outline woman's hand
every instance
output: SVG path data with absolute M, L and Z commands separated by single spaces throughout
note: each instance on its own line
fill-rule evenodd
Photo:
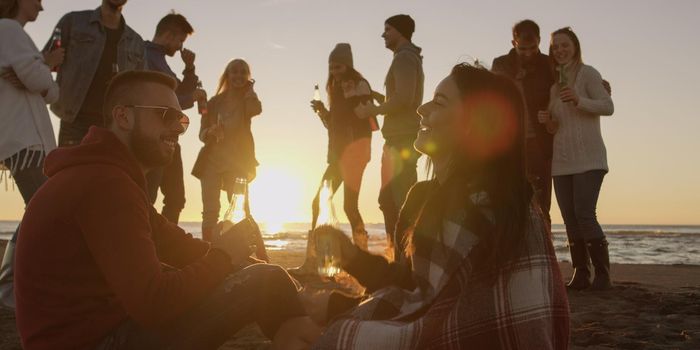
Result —
M 542 111 L 538 111 L 537 117 L 539 123 L 544 124 L 551 120 L 551 116 L 549 111 L 547 110 L 540 110 Z
M 318 240 L 329 240 L 335 248 L 337 248 L 340 252 L 340 262 L 341 266 L 345 266 L 353 261 L 359 250 L 359 248 L 353 244 L 349 237 L 342 231 L 332 226 L 324 225 L 315 228 L 313 232 L 315 243 L 317 256 L 320 256 L 318 250 L 321 246 Z
M 560 98 L 563 103 L 573 102 L 574 106 L 578 106 L 579 98 L 576 92 L 572 89 L 568 87 L 565 87 L 560 90 Z
M 65 58 L 65 49 L 61 47 L 62 48 L 57 48 L 51 51 L 43 53 L 45 63 L 50 69 L 54 69 L 62 64 Z
M 206 136 L 207 138 L 212 137 L 216 139 L 217 141 L 222 140 L 224 136 L 224 132 L 223 125 L 217 123 L 217 124 L 211 126 L 207 129 Z
M 321 101 L 316 100 L 312 100 L 310 103 L 310 105 L 313 111 L 318 114 L 320 115 L 325 114 L 327 110 L 323 102 Z
M 13 69 L 9 68 L 8 69 L 0 74 L 0 78 L 4 79 L 14 87 L 19 90 L 25 90 L 26 88 L 24 84 L 22 82 L 18 77 Z

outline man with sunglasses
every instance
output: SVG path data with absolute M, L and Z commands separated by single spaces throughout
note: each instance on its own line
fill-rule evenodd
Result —
M 202 90 L 197 88 L 198 77 L 195 73 L 195 53 L 182 47 L 184 42 L 195 30 L 183 15 L 172 12 L 162 18 L 157 25 L 153 40 L 145 42 L 147 69 L 164 73 L 177 80 L 176 94 L 181 108 L 185 110 L 191 108 L 197 100 L 206 100 L 206 93 Z M 180 213 L 184 208 L 186 199 L 183 176 L 183 168 L 180 145 L 176 144 L 173 159 L 170 163 L 163 167 L 159 167 L 152 170 L 147 174 L 147 189 L 152 204 L 156 202 L 159 187 L 163 195 L 163 202 L 162 215 L 173 223 L 178 224 Z M 166 56 L 172 57 L 179 51 L 184 64 L 183 79 L 179 80 L 166 61 Z
M 145 71 L 131 71 L 117 74 L 108 87 L 105 98 L 106 128 L 92 127 L 80 145 L 51 152 L 45 162 L 45 171 L 49 179 L 36 194 L 27 209 L 17 244 L 16 275 L 17 326 L 24 349 L 215 349 L 247 323 L 254 322 L 278 345 L 305 347 L 318 335 L 318 330 L 298 300 L 296 287 L 284 270 L 277 266 L 262 264 L 246 266 L 255 224 L 247 219 L 220 235 L 216 235 L 211 244 L 194 238 L 156 212 L 148 199 L 144 175 L 148 170 L 171 162 L 179 136 L 186 130 L 190 120 L 181 112 L 175 92 L 176 81 L 163 73 Z M 291 344 L 289 337 L 304 334 L 304 344 Z

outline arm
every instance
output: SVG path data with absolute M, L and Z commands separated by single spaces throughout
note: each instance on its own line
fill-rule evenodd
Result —
M 143 197 L 142 190 L 117 175 L 105 177 L 93 184 L 94 189 L 85 192 L 85 198 L 77 208 L 77 222 L 84 237 L 85 243 L 110 288 L 126 311 L 135 322 L 144 327 L 153 328 L 168 322 L 198 303 L 215 288 L 220 284 L 232 268 L 229 256 L 225 253 L 216 249 L 211 250 L 182 269 L 164 272 L 157 254 L 157 247 L 153 240 L 149 219 L 149 207 Z M 109 205 L 94 205 L 94 203 L 105 203 L 104 198 L 109 198 Z
M 217 124 L 217 117 L 218 113 L 215 101 L 216 97 L 212 97 L 207 103 L 208 113 L 202 117 L 201 122 L 199 136 L 200 141 L 206 144 L 207 142 L 211 141 L 212 135 L 208 135 L 209 129 Z
M 395 94 L 383 104 L 378 107 L 379 114 L 387 115 L 408 108 L 412 102 L 415 96 L 415 87 L 417 79 L 416 59 L 412 53 L 405 52 L 396 56 L 392 68 L 392 79 L 394 79 L 396 90 Z
M 597 70 L 591 68 L 584 71 L 586 96 L 579 96 L 577 108 L 586 112 L 597 115 L 609 116 L 613 114 L 614 110 L 613 100 L 607 90 L 605 89 L 601 75 Z
M 58 22 L 54 28 L 61 28 L 61 37 L 62 45 L 65 49 L 69 46 L 70 40 L 71 19 L 71 15 L 72 14 L 68 13 L 61 18 Z M 52 35 L 50 35 L 48 40 L 45 45 L 41 51 L 43 52 L 47 52 L 51 49 L 52 39 Z
M 262 105 L 256 93 L 252 89 L 244 98 L 246 117 L 252 118 L 253 117 L 262 114 Z
M 157 254 L 161 262 L 177 268 L 183 268 L 206 255 L 210 248 L 210 243 L 195 238 L 176 225 L 171 223 L 161 215 L 151 206 L 149 216 L 152 229 L 152 237 L 155 244 Z
M 194 65 L 192 68 L 183 70 L 183 80 L 181 81 L 178 80 L 178 85 L 176 91 L 177 96 L 181 107 L 184 110 L 188 109 L 194 106 L 193 93 L 197 87 L 197 83 L 199 79 L 195 72 Z
M 14 73 L 25 89 L 33 93 L 42 95 L 47 103 L 55 102 L 58 98 L 59 90 L 58 86 L 54 81 L 49 68 L 43 61 L 43 56 L 37 49 L 34 44 L 20 27 L 14 26 L 5 26 L 2 30 L 2 36 L 5 38 L 13 38 L 9 40 L 3 40 L 2 46 L 2 50 L 8 52 L 9 60 L 9 67 Z
M 415 286 L 410 266 L 404 263 L 396 262 L 388 262 L 384 257 L 371 254 L 358 248 L 356 254 L 352 260 L 343 268 L 360 282 L 367 290 L 370 293 L 382 288 L 394 285 L 406 289 L 413 289 Z

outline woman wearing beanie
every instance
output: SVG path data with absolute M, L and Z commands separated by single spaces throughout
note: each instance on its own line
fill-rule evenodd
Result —
M 328 148 L 327 159 L 328 165 L 321 182 L 330 181 L 333 193 L 343 184 L 344 196 L 344 210 L 352 229 L 353 242 L 363 249 L 367 251 L 368 237 L 358 206 L 359 193 L 365 168 L 370 159 L 371 138 L 372 132 L 377 129 L 376 118 L 360 118 L 353 110 L 359 105 L 371 102 L 371 89 L 369 84 L 358 71 L 354 69 L 351 47 L 348 43 L 340 43 L 331 52 L 329 58 L 329 75 L 326 87 L 329 105 L 328 110 L 321 101 L 311 101 L 311 107 L 320 117 L 328 132 Z M 316 274 L 316 266 L 313 250 L 313 235 L 309 234 L 307 245 L 307 259 L 301 267 L 291 271 L 297 274 L 306 275 Z M 312 203 L 312 231 L 316 226 L 319 213 L 319 199 L 321 184 Z
M 40 2 L 25 0 L 1 0 L 0 5 L 0 83 L 0 104 L 4 112 L 0 116 L 0 183 L 10 181 L 7 177 L 7 170 L 15 181 L 25 203 L 29 203 L 34 194 L 46 180 L 43 170 L 43 163 L 45 155 L 56 147 L 55 139 L 46 104 L 58 100 L 59 88 L 51 76 L 50 69 L 62 63 L 65 51 L 59 48 L 44 55 L 40 52 L 24 29 L 26 23 L 35 21 L 42 9 Z M 13 270 L 14 250 L 18 229 L 7 246 L 0 270 L 0 303 L 14 308 Z
M 586 289 L 601 290 L 610 288 L 608 243 L 596 215 L 596 206 L 603 179 L 608 170 L 606 150 L 601 134 L 600 115 L 611 116 L 614 110 L 613 102 L 608 92 L 603 85 L 600 73 L 592 67 L 582 63 L 580 43 L 575 33 L 568 27 L 553 32 L 551 40 L 549 54 L 553 67 L 557 67 L 559 80 L 551 89 L 549 111 L 541 111 L 538 115 L 539 122 L 547 124 L 550 131 L 554 132 L 552 170 L 556 197 L 565 223 L 574 273 L 568 287 L 574 289 Z M 591 286 L 589 266 L 589 256 L 595 268 L 595 277 Z

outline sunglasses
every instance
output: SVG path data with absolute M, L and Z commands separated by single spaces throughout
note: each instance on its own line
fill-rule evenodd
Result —
M 129 108 L 144 109 L 159 110 L 162 112 L 161 119 L 165 125 L 170 125 L 175 122 L 177 122 L 182 126 L 183 130 L 180 134 L 184 134 L 187 129 L 189 125 L 189 117 L 179 110 L 170 107 L 160 106 L 134 105 L 126 105 L 123 107 Z

